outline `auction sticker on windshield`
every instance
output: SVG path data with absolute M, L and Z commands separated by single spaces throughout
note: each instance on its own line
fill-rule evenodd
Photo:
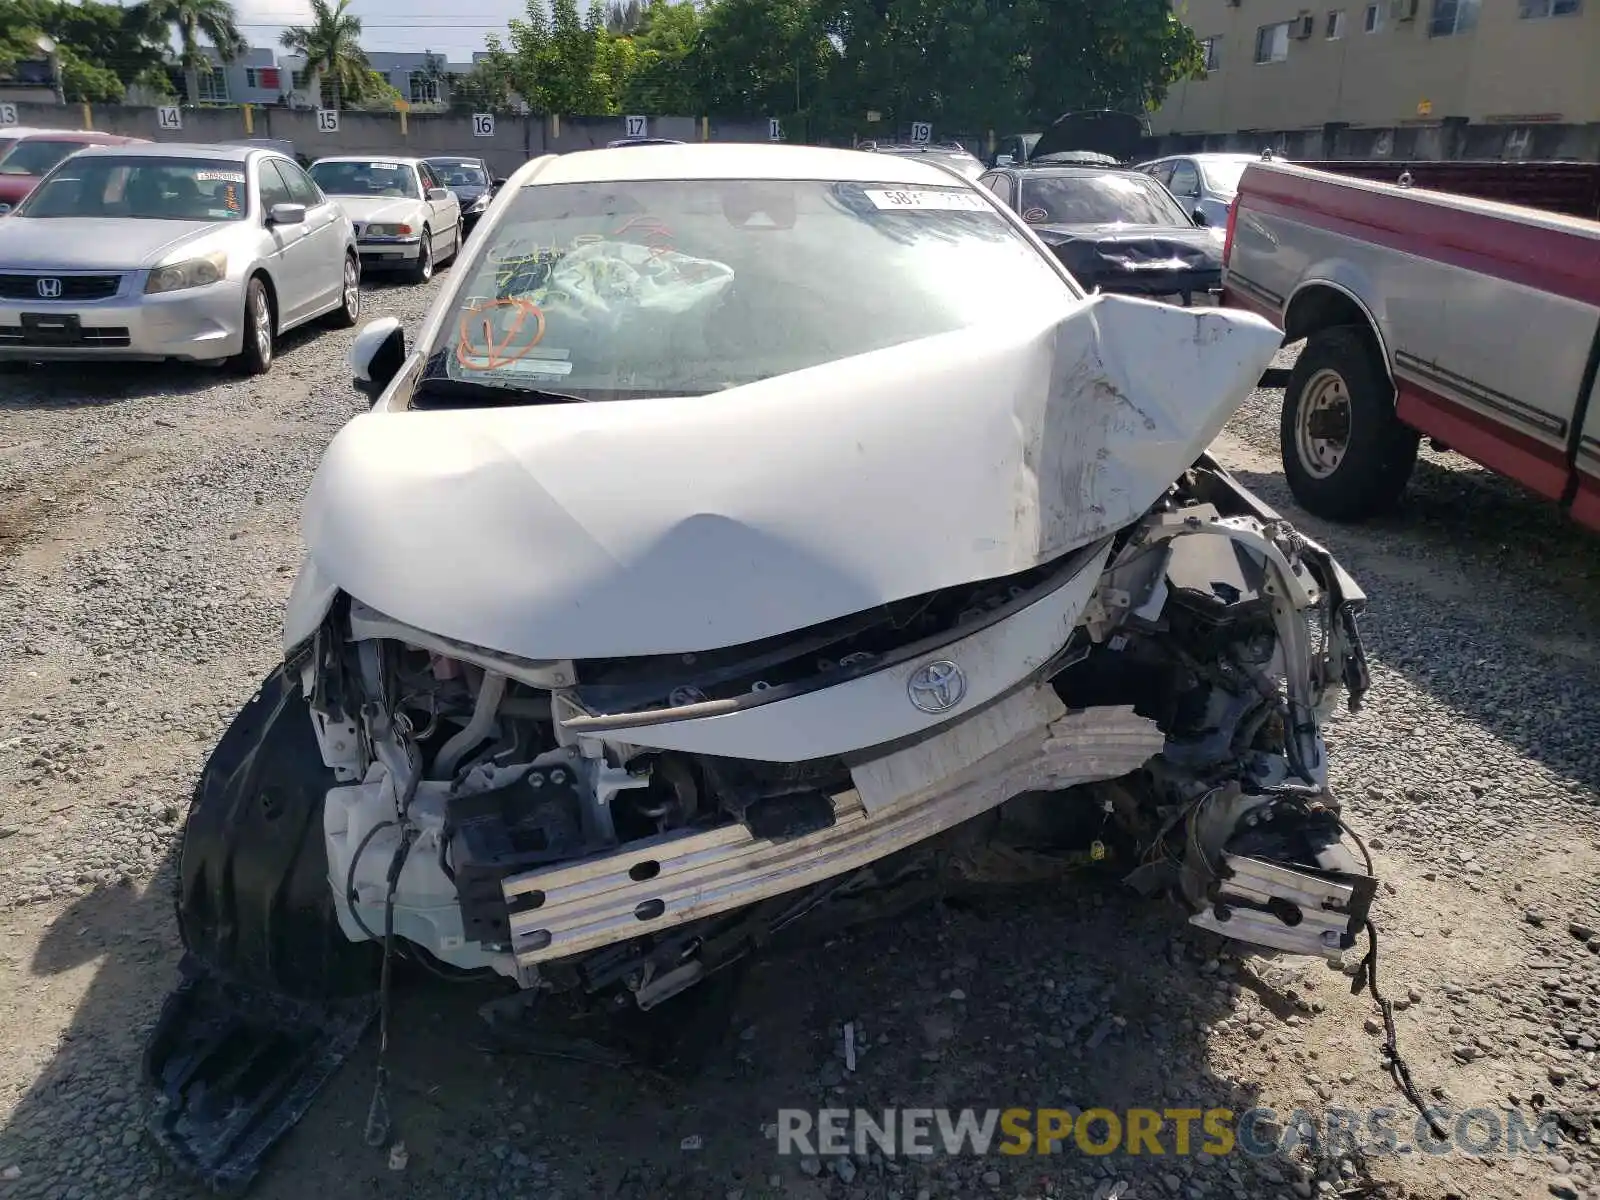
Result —
M 873 205 L 880 210 L 967 211 L 987 211 L 988 205 L 982 197 L 975 194 L 929 189 L 900 189 L 888 190 L 864 189 L 864 193 Z
M 197 181 L 225 182 L 242 183 L 246 180 L 243 172 L 224 170 L 200 170 L 194 174 Z

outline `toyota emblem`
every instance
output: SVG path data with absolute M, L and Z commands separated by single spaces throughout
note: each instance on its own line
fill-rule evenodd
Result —
M 39 296 L 45 299 L 57 299 L 62 295 L 62 282 L 59 278 L 49 277 L 41 277 L 36 280 L 36 289 Z
M 960 667 L 951 660 L 938 660 L 924 665 L 912 674 L 908 681 L 908 693 L 911 703 L 920 711 L 930 714 L 940 714 L 951 710 L 965 697 L 966 679 Z

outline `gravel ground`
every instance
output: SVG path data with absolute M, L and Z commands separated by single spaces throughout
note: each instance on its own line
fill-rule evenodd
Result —
M 361 1143 L 374 1053 L 367 1043 L 269 1164 L 258 1197 L 733 1197 L 870 1198 L 1059 1196 L 1117 1200 L 1339 1196 L 1600 1197 L 1600 1155 L 1591 1141 L 1519 1159 L 1297 1150 L 1277 1156 L 781 1159 L 763 1132 L 780 1107 L 1271 1107 L 1278 1112 L 1395 1105 L 1403 1141 L 1412 1123 L 1383 1072 L 1372 1006 L 1336 970 L 1240 957 L 1184 927 L 1171 911 L 1089 878 L 1071 886 L 942 905 L 761 962 L 744 981 L 732 1029 L 699 1077 L 679 1079 L 480 1051 L 477 990 L 423 985 L 404 993 L 394 1027 L 394 1111 L 407 1153 L 400 1170 Z M 298 556 L 297 506 L 327 438 L 362 406 L 343 371 L 344 332 L 293 335 L 266 381 L 193 370 L 46 371 L 0 377 L 0 1046 L 0 1200 L 191 1197 L 143 1140 L 137 1054 L 177 962 L 168 900 L 175 836 L 195 773 L 222 727 L 274 661 L 279 618 Z M 1451 455 L 1427 456 L 1403 513 L 1360 529 L 1302 525 L 1327 541 L 1369 590 L 1370 705 L 1333 725 L 1335 780 L 1379 863 L 1383 987 L 1399 1004 L 1400 1044 L 1429 1100 L 1451 1107 L 1591 1109 L 1600 1097 L 1600 755 L 1598 543 L 1563 525 L 1548 509 Z M 1224 462 L 1298 521 L 1276 466 L 1276 394 L 1255 393 L 1217 446 Z M 414 329 L 436 285 L 369 291 L 368 316 L 397 315 Z M 855 1072 L 842 1061 L 846 1022 L 859 1049 Z

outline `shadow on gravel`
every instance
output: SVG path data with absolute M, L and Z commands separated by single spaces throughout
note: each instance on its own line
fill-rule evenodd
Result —
M 158 396 L 184 396 L 207 391 L 221 384 L 249 382 L 249 378 L 228 365 L 170 362 L 158 363 L 122 362 L 8 364 L 0 374 L 0 410 L 87 408 Z M 317 321 L 278 337 L 274 358 L 281 358 L 329 332 Z
M 131 1200 L 149 1185 L 156 1195 L 170 1195 L 155 1162 L 142 1148 L 137 1069 L 145 1029 L 154 1016 L 158 982 L 171 980 L 177 940 L 171 917 L 170 858 L 155 879 L 145 884 L 105 886 L 74 901 L 47 929 L 32 961 L 22 969 L 35 978 L 55 979 L 92 965 L 93 974 L 51 1058 L 26 1093 L 19 1098 L 0 1136 L 0 1164 L 18 1167 L 22 1176 L 14 1183 L 0 1183 L 0 1198 L 72 1197 L 76 1200 L 115 1196 Z
M 1130 1196 L 1287 1196 L 1298 1167 L 1278 1157 L 1196 1157 L 1206 1135 L 1196 1121 L 1189 1157 L 1176 1156 L 1171 1124 L 1159 1136 L 1164 1155 L 1090 1157 L 1070 1144 L 1054 1157 L 1000 1155 L 809 1162 L 781 1155 L 762 1127 L 778 1122 L 778 1109 L 988 1108 L 1251 1108 L 1255 1092 L 1213 1073 L 1207 1034 L 1230 1011 L 1240 987 L 1233 963 L 1210 961 L 1212 941 L 1180 926 L 1174 911 L 1099 882 L 1083 881 L 1052 891 L 1018 889 L 934 905 L 753 965 L 738 995 L 734 1016 L 699 1075 L 680 1077 L 511 1053 L 489 1054 L 476 1010 L 494 989 L 426 981 L 401 992 L 391 1031 L 391 1109 L 410 1161 L 398 1172 L 361 1140 L 376 1060 L 371 1034 L 268 1163 L 251 1194 L 259 1200 L 428 1197 L 602 1196 L 628 1198 L 884 1197 L 890 1194 L 1103 1196 L 1117 1180 L 1135 1183 Z M 175 975 L 176 941 L 168 898 L 170 863 L 145 891 L 111 887 L 77 901 L 53 924 L 32 966 L 35 975 L 54 975 L 100 961 L 68 1032 L 0 1135 L 0 1163 L 21 1167 L 20 1180 L 0 1184 L 0 1198 L 187 1200 L 202 1193 L 174 1176 L 142 1136 L 138 1066 L 143 1037 Z M 846 1070 L 841 1029 L 853 1023 L 858 1070 Z M 1343 980 L 1312 964 L 1306 987 L 1331 989 Z
M 1406 676 L 1412 683 L 1553 772 L 1573 782 L 1600 790 L 1600 757 L 1593 752 L 1592 722 L 1583 716 L 1600 693 L 1600 539 L 1565 519 L 1556 506 L 1454 456 L 1420 459 L 1401 507 L 1391 515 L 1359 525 L 1339 525 L 1314 518 L 1296 506 L 1281 474 L 1236 470 L 1239 480 L 1332 550 L 1369 593 L 1368 615 L 1361 626 L 1373 660 Z

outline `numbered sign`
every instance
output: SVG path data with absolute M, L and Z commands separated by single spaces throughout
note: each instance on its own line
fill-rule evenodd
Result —
M 647 135 L 648 127 L 648 118 L 644 116 L 626 116 L 625 121 L 625 136 L 631 138 L 643 137 Z
M 475 113 L 472 117 L 472 128 L 474 137 L 493 137 L 495 132 L 495 118 L 493 113 Z
M 11 103 L 0 103 L 0 126 L 16 125 L 18 121 L 18 116 L 15 104 Z
M 181 109 L 177 106 L 159 106 L 157 110 L 157 119 L 158 129 L 164 131 L 177 131 L 182 129 L 182 120 Z
M 777 118 L 769 118 L 769 140 L 775 142 L 780 141 L 782 136 L 781 121 Z
M 335 109 L 317 109 L 317 130 L 321 133 L 335 133 L 339 131 L 340 125 L 339 111 Z
M 910 141 L 914 144 L 928 144 L 931 140 L 932 127 L 930 122 L 913 122 L 911 126 Z

